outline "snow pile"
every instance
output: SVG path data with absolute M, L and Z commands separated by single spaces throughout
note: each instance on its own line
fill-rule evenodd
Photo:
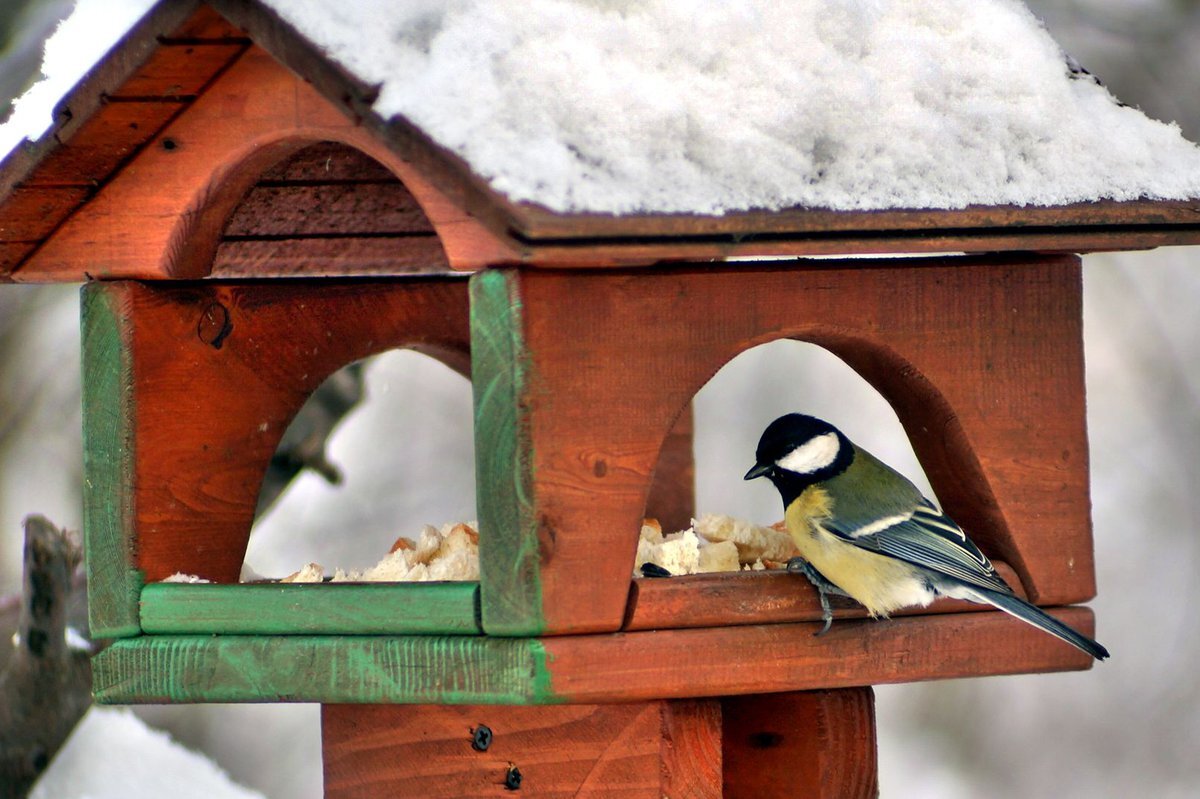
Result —
M 261 793 L 237 785 L 212 761 L 177 744 L 165 733 L 148 727 L 129 710 L 92 707 L 77 726 L 32 790 L 31 799 L 130 799 L 169 797 L 176 799 L 265 799 Z
M 1184 140 L 1177 129 L 1122 106 L 1088 75 L 1073 75 L 1063 52 L 1029 10 L 1017 0 L 750 0 L 705 3 L 659 0 L 602 3 L 591 0 L 466 0 L 399 3 L 332 0 L 267 0 L 282 17 L 362 79 L 382 86 L 374 109 L 384 117 L 404 116 L 466 161 L 496 189 L 515 200 L 535 201 L 557 211 L 719 213 L 737 209 L 806 206 L 839 209 L 954 208 L 972 204 L 1056 204 L 1099 199 L 1180 198 L 1200 196 L 1200 148 Z

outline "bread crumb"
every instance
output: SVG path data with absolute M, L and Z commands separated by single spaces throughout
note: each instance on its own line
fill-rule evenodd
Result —
M 740 561 L 746 564 L 760 559 L 786 562 L 799 552 L 786 529 L 781 530 L 774 527 L 764 527 L 722 514 L 704 514 L 692 522 L 696 532 L 711 541 L 731 541 L 737 546 Z
M 210 583 L 211 581 L 195 575 L 176 572 L 163 580 L 161 582 L 170 583 L 201 584 L 206 583 Z
M 288 576 L 281 579 L 280 582 L 287 583 L 321 583 L 324 579 L 324 570 L 322 566 L 316 563 L 309 563 L 296 572 Z

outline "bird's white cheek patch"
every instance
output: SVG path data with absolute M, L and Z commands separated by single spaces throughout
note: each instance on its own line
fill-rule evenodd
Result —
M 782 469 L 800 474 L 806 474 L 814 472 L 831 465 L 837 457 L 840 445 L 836 434 L 832 432 L 815 437 L 804 444 L 794 449 L 784 457 L 776 461 L 776 465 Z

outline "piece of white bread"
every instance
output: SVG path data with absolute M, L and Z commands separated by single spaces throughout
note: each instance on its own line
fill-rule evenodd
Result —
M 471 581 L 479 579 L 478 533 L 470 524 L 445 524 L 440 530 L 426 525 L 416 543 L 404 538 L 398 539 L 388 554 L 375 565 L 361 572 L 337 570 L 332 582 Z
M 739 559 L 742 563 L 751 563 L 757 560 L 783 562 L 799 554 L 789 534 L 785 531 L 770 527 L 764 527 L 722 514 L 705 514 L 692 521 L 695 532 L 712 542 L 731 542 L 737 547 Z
M 280 582 L 289 583 L 319 583 L 323 581 L 324 577 L 324 571 L 322 566 L 316 563 L 309 563 L 296 572 L 288 576 L 281 579 Z
M 691 528 L 664 536 L 656 519 L 645 519 L 642 526 L 635 563 L 634 576 L 641 576 L 642 564 L 651 563 L 675 575 L 735 571 L 741 568 L 736 547 L 730 542 L 712 542 L 700 536 Z

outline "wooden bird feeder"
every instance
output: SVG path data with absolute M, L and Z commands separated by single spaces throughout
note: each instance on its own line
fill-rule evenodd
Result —
M 565 215 L 505 199 L 417 128 L 372 112 L 373 92 L 257 2 L 161 3 L 60 104 L 53 130 L 0 164 L 0 281 L 83 281 L 85 521 L 92 634 L 117 639 L 93 660 L 98 702 L 322 702 L 327 796 L 494 795 L 516 767 L 530 795 L 647 796 L 869 796 L 877 792 L 872 684 L 1089 668 L 1088 656 L 1001 613 L 949 601 L 884 622 L 841 621 L 819 639 L 821 607 L 807 583 L 783 572 L 630 580 L 642 517 L 685 522 L 692 513 L 691 398 L 715 371 L 744 349 L 783 337 L 813 342 L 837 354 L 892 403 L 939 498 L 1028 598 L 1084 632 L 1092 631 L 1093 572 L 1081 328 L 1081 252 L 1200 242 L 1200 202 L 1101 202 L 1059 207 L 839 213 L 801 209 L 720 215 Z M 473 380 L 482 574 L 478 583 L 337 585 L 237 584 L 263 472 L 290 418 L 327 375 L 358 358 L 397 347 L 419 349 Z M 910 259 L 811 260 L 803 255 L 967 252 Z M 213 581 L 201 586 L 160 582 L 178 571 Z M 763 254 L 795 260 L 737 262 Z

